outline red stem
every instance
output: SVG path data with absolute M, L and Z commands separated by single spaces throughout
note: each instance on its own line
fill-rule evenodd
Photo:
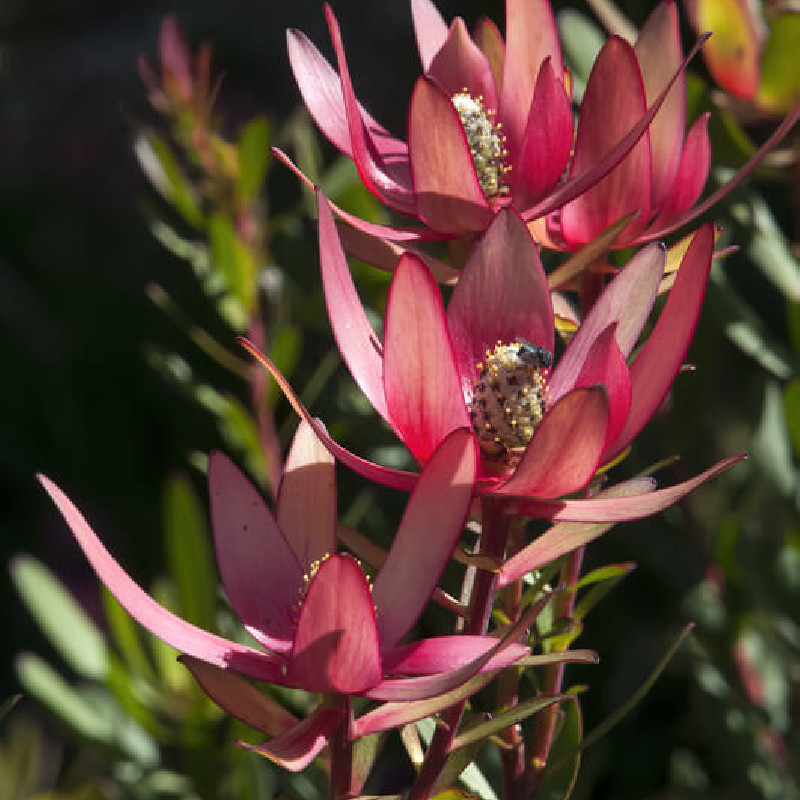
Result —
M 330 800 L 344 800 L 353 796 L 354 792 L 352 784 L 353 779 L 352 764 L 353 756 L 350 732 L 352 720 L 352 708 L 351 697 L 344 695 L 335 695 L 325 700 L 332 705 L 339 706 L 344 710 L 343 718 L 341 722 L 331 735 L 329 739 L 330 753 Z
M 559 704 L 544 710 L 537 718 L 530 744 L 531 757 L 526 776 L 527 796 L 534 796 L 541 784 L 555 733 L 555 729 L 560 713 Z M 555 621 L 571 619 L 574 610 L 576 594 L 571 588 L 578 582 L 585 548 L 581 547 L 567 555 L 561 570 L 561 581 L 568 587 L 554 599 Z M 553 695 L 561 692 L 566 664 L 560 663 L 546 668 L 543 685 L 542 694 Z
M 437 780 L 446 762 L 450 746 L 457 731 L 467 701 L 463 701 L 445 710 L 441 716 L 441 723 L 435 731 L 418 776 L 407 800 L 427 800 L 434 792 Z M 481 501 L 482 507 L 482 530 L 479 549 L 480 554 L 501 560 L 505 552 L 510 518 L 504 513 L 502 501 L 484 496 Z M 464 628 L 466 634 L 484 634 L 487 630 L 496 591 L 496 574 L 487 570 L 479 569 L 473 582 L 469 617 Z

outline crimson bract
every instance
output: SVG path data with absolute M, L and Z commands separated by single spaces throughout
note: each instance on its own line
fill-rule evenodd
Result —
M 477 463 L 475 443 L 466 431 L 455 431 L 443 440 L 422 471 L 383 566 L 371 586 L 358 561 L 335 551 L 336 509 L 333 460 L 308 426 L 302 423 L 286 462 L 274 517 L 254 487 L 224 454 L 212 453 L 209 466 L 209 488 L 214 539 L 222 581 L 232 607 L 259 647 L 239 644 L 203 630 L 175 616 L 141 589 L 112 557 L 69 499 L 47 477 L 39 476 L 101 580 L 127 611 L 145 628 L 184 654 L 183 658 L 207 692 L 227 710 L 259 728 L 258 714 L 253 711 L 254 688 L 240 676 L 335 696 L 360 694 L 378 700 L 421 700 L 451 690 L 478 672 L 510 665 L 529 650 L 513 640 L 476 636 L 448 636 L 399 645 L 424 608 L 461 534 L 471 500 Z M 324 747 L 328 735 L 342 720 L 342 710 L 325 704 L 295 729 L 259 748 L 290 768 L 301 769 Z M 395 723 L 387 712 L 379 723 L 389 728 Z M 361 734 L 375 730 L 363 723 Z

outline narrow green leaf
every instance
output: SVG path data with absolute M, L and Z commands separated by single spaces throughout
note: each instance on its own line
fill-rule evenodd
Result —
M 253 307 L 256 291 L 256 265 L 252 255 L 238 237 L 233 222 L 221 213 L 216 213 L 211 216 L 209 224 L 209 236 L 213 261 L 216 267 L 225 277 L 230 294 L 249 312 Z
M 775 113 L 782 114 L 788 112 L 794 104 L 800 100 L 800 72 L 797 67 L 797 54 L 800 49 L 800 16 L 795 8 L 787 11 L 776 16 L 771 22 L 768 36 L 761 60 L 761 83 L 757 96 L 757 103 Z
M 786 418 L 784 414 L 784 403 L 779 385 L 774 381 L 767 381 L 764 388 L 764 396 L 761 419 L 753 441 L 752 450 L 753 460 L 778 491 L 787 497 L 792 495 L 797 484 L 797 471 L 794 467 Z
M 168 741 L 173 734 L 159 719 L 164 715 L 165 693 L 149 681 L 128 671 L 122 661 L 112 656 L 106 685 L 113 695 L 126 715 L 141 725 L 153 736 L 162 741 Z
M 630 564 L 626 565 L 620 565 L 621 569 L 598 582 L 594 582 L 591 589 L 579 600 L 574 609 L 572 617 L 576 620 L 581 620 L 631 572 L 635 568 L 636 564 Z
M 257 194 L 266 176 L 269 164 L 270 128 L 268 120 L 264 117 L 258 117 L 247 124 L 241 134 L 238 147 L 239 167 L 238 192 L 241 198 L 246 202 L 250 202 Z
M 1 723 L 15 706 L 21 698 L 21 694 L 17 693 L 6 699 L 0 706 L 0 721 Z
M 746 200 L 732 205 L 731 211 L 735 219 L 748 229 L 751 237 L 746 247 L 747 254 L 765 277 L 790 301 L 795 302 L 800 301 L 800 265 L 791 250 L 790 244 L 783 233 L 767 203 L 761 196 L 749 192 Z
M 549 763 L 557 764 L 563 761 L 563 766 L 546 772 L 538 794 L 542 798 L 558 798 L 558 800 L 569 800 L 576 784 L 580 763 L 580 753 L 575 751 L 580 747 L 583 730 L 582 716 L 578 700 L 566 705 L 548 758 Z M 569 754 L 570 758 L 563 760 Z
M 186 221 L 198 229 L 204 227 L 205 221 L 194 189 L 182 171 L 170 147 L 166 141 L 152 134 L 138 136 L 134 146 L 135 153 L 144 172 L 154 187 L 166 200 L 170 202 Z
M 261 485 L 266 485 L 268 476 L 258 429 L 250 411 L 237 399 L 233 397 L 226 397 L 219 421 L 222 435 L 230 445 L 245 454 L 247 471 L 251 473 Z
M 37 655 L 30 653 L 23 653 L 16 657 L 14 666 L 18 678 L 26 693 L 32 695 L 50 710 L 57 717 L 80 735 L 95 741 L 111 744 L 114 738 L 113 726 L 108 719 L 98 714 L 96 708 L 71 687 L 51 666 Z
M 602 31 L 585 15 L 572 9 L 565 9 L 558 14 L 557 23 L 560 36 L 563 43 L 565 56 L 572 70 L 574 78 L 574 99 L 579 102 L 583 95 L 587 80 L 597 56 L 605 41 L 605 37 Z
M 171 690 L 178 692 L 186 691 L 188 687 L 194 685 L 194 681 L 190 676 L 188 672 L 177 660 L 179 653 L 174 648 L 152 635 L 147 636 L 158 672 L 166 686 Z M 179 614 L 177 593 L 174 586 L 168 581 L 162 578 L 155 581 L 150 593 L 154 600 L 164 607 L 176 614 Z
M 11 577 L 22 600 L 47 638 L 65 660 L 80 676 L 103 681 L 108 669 L 108 653 L 104 636 L 66 589 L 46 566 L 31 556 L 18 555 L 12 559 L 10 567 Z
M 786 425 L 796 458 L 800 460 L 800 379 L 795 379 L 784 388 L 783 393 L 783 401 Z
M 388 735 L 387 731 L 362 737 L 353 744 L 353 774 L 352 785 L 361 789 L 364 785 L 378 757 L 384 748 Z
M 787 379 L 792 375 L 792 369 L 783 345 L 770 334 L 763 322 L 739 295 L 731 287 L 719 262 L 713 262 L 711 270 L 709 287 L 713 292 L 713 298 L 720 314 L 725 332 L 729 339 L 746 354 L 779 379 Z
M 636 568 L 635 563 L 631 562 L 609 565 L 595 569 L 585 575 L 576 583 L 574 587 L 576 591 L 587 587 L 593 584 L 619 577 L 623 577 Z
M 436 783 L 436 788 L 452 786 L 460 781 L 474 791 L 478 791 L 479 797 L 485 797 L 486 795 L 477 790 L 475 784 L 489 784 L 485 777 L 474 762 L 484 743 L 483 741 L 479 741 L 474 744 L 460 749 L 448 755 Z M 475 775 L 470 775 L 470 767 L 475 767 Z
M 681 645 L 694 627 L 694 623 L 689 623 L 682 630 L 659 661 L 654 669 L 636 692 L 604 721 L 594 728 L 578 746 L 558 760 L 551 759 L 551 764 L 546 773 L 551 774 L 563 767 L 577 755 L 598 741 L 626 717 L 646 695 L 658 679 Z
M 300 332 L 296 327 L 287 325 L 281 327 L 269 341 L 269 356 L 280 372 L 290 379 L 299 361 L 301 348 L 301 337 Z M 269 380 L 267 395 L 270 407 L 274 407 L 281 393 L 276 381 Z
M 468 747 L 451 754 L 448 758 L 436 784 L 437 787 L 446 787 L 458 781 L 469 790 L 483 800 L 498 800 L 496 793 L 488 780 L 473 759 L 467 757 L 472 753 L 477 754 L 481 747 L 481 743 L 473 747 Z M 427 718 L 416 723 L 418 729 L 423 740 L 429 745 L 436 727 L 433 719 Z
M 177 474 L 170 477 L 166 483 L 164 497 L 164 527 L 169 570 L 177 589 L 180 615 L 193 624 L 210 631 L 215 630 L 216 589 L 217 581 L 209 533 L 203 509 L 192 485 L 186 476 Z
M 450 752 L 472 745 L 498 733 L 563 700 L 572 699 L 565 695 L 532 698 L 521 702 L 516 705 L 494 714 L 492 718 L 457 735 L 453 740 L 450 748 Z

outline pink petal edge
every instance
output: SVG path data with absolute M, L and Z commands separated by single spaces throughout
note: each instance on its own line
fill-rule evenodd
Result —
M 46 476 L 39 474 L 37 478 L 57 507 L 98 576 L 112 594 L 136 621 L 166 643 L 178 650 L 210 663 L 258 679 L 283 685 L 282 660 L 272 654 L 238 644 L 203 630 L 181 619 L 161 606 L 139 587 L 111 556 L 78 510 L 64 493 Z

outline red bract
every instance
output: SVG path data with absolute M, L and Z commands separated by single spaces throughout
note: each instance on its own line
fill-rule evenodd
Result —
M 501 210 L 472 250 L 446 311 L 438 287 L 421 258 L 407 253 L 401 257 L 392 278 L 382 346 L 358 299 L 327 201 L 319 194 L 319 234 L 323 284 L 332 328 L 344 361 L 371 403 L 404 442 L 418 463 L 425 464 L 443 440 L 457 428 L 474 428 L 482 447 L 477 486 L 480 493 L 526 500 L 528 510 L 543 502 L 546 515 L 580 519 L 582 500 L 551 502 L 583 487 L 603 464 L 625 449 L 662 402 L 682 362 L 695 327 L 711 263 L 713 226 L 701 227 L 683 259 L 676 282 L 652 334 L 631 364 L 627 363 L 654 302 L 665 264 L 665 252 L 660 245 L 647 246 L 606 286 L 550 375 L 547 367 L 554 340 L 553 307 L 538 252 L 522 219 L 511 209 Z M 323 430 L 320 434 L 335 456 L 368 478 L 403 489 L 414 485 L 414 475 L 372 464 L 337 446 Z M 589 518 L 611 519 L 619 509 L 621 519 L 654 513 L 663 494 L 655 493 L 641 500 L 639 515 L 635 498 L 596 500 L 586 507 Z M 262 357 L 289 396 L 291 389 L 267 360 Z M 298 411 L 308 418 L 308 412 L 292 397 Z M 688 492 L 696 482 L 681 485 Z M 720 462 L 718 471 L 733 462 Z
M 639 213 L 617 240 L 617 246 L 629 244 L 650 233 L 654 235 L 683 216 L 697 200 L 705 184 L 710 162 L 710 148 L 707 131 L 708 114 L 701 116 L 690 129 L 685 139 L 685 79 L 682 72 L 651 125 L 625 159 L 605 178 L 562 209 L 555 226 L 562 242 L 569 247 L 585 245 L 610 225 L 631 212 Z M 667 0 L 654 10 L 642 28 L 634 47 L 618 37 L 610 38 L 601 51 L 590 74 L 582 104 L 570 174 L 579 175 L 598 160 L 644 113 L 683 62 L 678 15 L 675 4 Z
M 425 699 L 453 689 L 478 672 L 507 666 L 529 651 L 514 641 L 475 636 L 452 636 L 398 645 L 421 614 L 462 531 L 471 500 L 477 462 L 476 445 L 467 431 L 457 431 L 443 440 L 422 471 L 388 555 L 372 586 L 355 558 L 335 553 L 336 507 L 332 459 L 308 426 L 302 423 L 287 459 L 274 517 L 253 486 L 225 455 L 213 453 L 209 465 L 209 487 L 214 538 L 221 578 L 232 607 L 260 648 L 238 644 L 200 629 L 172 614 L 146 594 L 110 555 L 70 500 L 47 477 L 39 477 L 105 586 L 140 624 L 180 652 L 207 692 L 228 710 L 259 728 L 257 716 L 246 701 L 255 690 L 239 676 L 335 695 L 361 694 L 375 699 Z M 304 722 L 302 730 L 288 732 L 293 748 L 299 738 L 306 745 L 304 765 L 319 752 L 342 713 L 327 707 Z M 288 743 L 281 738 L 264 749 L 280 760 Z
M 569 85 L 549 4 L 532 0 L 506 0 L 507 41 L 490 21 L 482 18 L 470 37 L 462 18 L 454 20 L 449 29 L 430 0 L 412 0 L 413 19 L 424 74 L 416 83 L 409 110 L 407 143 L 391 135 L 357 102 L 337 21 L 327 5 L 326 14 L 337 60 L 338 74 L 301 31 L 287 32 L 290 61 L 305 104 L 327 138 L 354 161 L 364 184 L 389 207 L 423 222 L 427 228 L 407 229 L 364 222 L 334 207 L 339 216 L 364 233 L 399 242 L 453 237 L 486 229 L 498 209 L 511 204 L 534 228 L 537 241 L 567 249 L 581 246 L 632 211 L 638 214 L 616 242 L 616 246 L 655 240 L 700 215 L 740 184 L 795 123 L 800 110 L 798 105 L 736 176 L 699 206 L 693 208 L 704 186 L 710 158 L 705 115 L 685 133 L 685 66 L 700 44 L 684 60 L 681 49 L 677 11 L 672 0 L 663 1 L 646 21 L 635 45 L 613 36 L 605 44 L 592 71 L 580 110 L 575 141 Z M 279 151 L 275 151 L 308 184 L 312 183 Z
M 573 140 L 573 113 L 555 25 L 548 3 L 528 0 L 507 0 L 507 41 L 487 18 L 480 20 L 471 38 L 462 19 L 455 19 L 449 29 L 430 0 L 412 0 L 412 12 L 424 74 L 416 83 L 409 110 L 408 144 L 393 137 L 356 102 L 338 24 L 329 6 L 325 9 L 338 64 L 338 75 L 304 34 L 293 29 L 288 32 L 289 57 L 307 108 L 331 142 L 354 160 L 364 184 L 386 204 L 402 213 L 419 218 L 431 230 L 412 232 L 370 225 L 348 217 L 353 226 L 394 239 L 433 238 L 486 229 L 496 209 L 510 203 L 532 220 L 566 203 L 608 173 L 641 138 L 666 95 L 655 97 L 681 74 L 682 65 L 669 59 L 653 86 L 650 111 L 642 106 L 640 86 L 614 86 L 615 100 L 638 110 L 623 117 L 628 126 L 614 126 L 615 138 L 603 138 L 606 151 L 572 180 L 563 185 L 562 174 L 569 161 Z M 599 129 L 609 121 L 602 109 L 591 105 L 590 119 L 581 123 L 584 129 Z M 618 40 L 610 48 L 633 50 Z

